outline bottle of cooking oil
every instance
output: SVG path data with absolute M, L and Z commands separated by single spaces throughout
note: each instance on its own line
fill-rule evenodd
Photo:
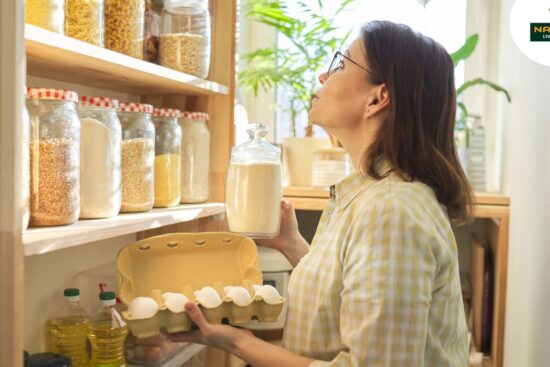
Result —
M 92 367 L 122 367 L 126 366 L 124 354 L 124 342 L 128 332 L 126 324 L 119 313 L 115 308 L 116 300 L 116 296 L 114 292 L 100 292 L 101 307 L 89 328 L 88 335 L 92 348 L 92 355 L 90 365 Z
M 80 304 L 80 294 L 79 289 L 73 288 L 64 289 L 65 304 L 48 323 L 48 328 L 52 338 L 52 348 L 54 352 L 67 356 L 71 359 L 73 367 L 87 367 L 89 360 L 89 356 L 87 348 L 87 335 L 90 318 Z

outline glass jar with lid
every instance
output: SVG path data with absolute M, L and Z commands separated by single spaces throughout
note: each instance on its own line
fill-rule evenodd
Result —
M 64 34 L 65 20 L 65 0 L 27 0 L 26 5 L 25 22 L 60 34 Z
M 77 221 L 80 209 L 80 122 L 75 106 L 78 101 L 78 95 L 72 91 L 49 88 L 28 88 L 27 105 L 31 122 L 31 213 L 30 226 L 45 226 L 71 224 Z
M 144 14 L 145 8 L 145 4 L 144 0 L 105 0 L 105 47 L 111 50 L 134 57 L 139 59 L 143 59 Z
M 208 0 L 165 0 L 161 16 L 161 23 L 162 27 L 160 39 L 160 64 L 173 69 L 203 78 L 207 77 L 209 72 L 211 47 L 211 33 L 210 16 L 208 8 Z
M 127 103 L 120 103 L 118 116 L 120 120 L 122 128 L 122 155 L 121 166 L 122 182 L 121 186 L 122 190 L 122 199 L 121 212 L 141 212 L 150 210 L 153 206 L 154 200 L 154 161 L 155 131 L 151 116 L 153 112 L 153 106 L 148 104 L 134 103 L 129 102 Z
M 209 173 L 210 151 L 210 133 L 207 124 L 209 117 L 208 113 L 184 111 L 180 116 L 179 122 L 182 130 L 181 167 L 181 203 L 199 203 L 207 201 L 209 196 Z
M 177 205 L 180 201 L 181 185 L 181 129 L 178 124 L 179 110 L 168 108 L 158 108 L 154 110 L 153 119 L 155 127 L 155 173 L 154 184 L 155 190 L 154 207 L 169 207 Z
M 67 36 L 104 48 L 104 0 L 66 0 L 65 11 L 65 32 Z
M 330 147 L 328 148 L 322 148 L 313 152 L 312 173 L 312 186 L 317 187 L 326 188 L 339 182 L 351 173 L 352 169 L 351 161 L 345 149 L 338 147 Z
M 77 110 L 81 123 L 81 181 L 80 192 L 81 196 L 80 213 L 80 218 L 109 218 L 117 215 L 120 211 L 121 201 L 121 128 L 117 113 L 118 101 L 110 98 L 81 96 Z
M 250 140 L 232 148 L 231 159 L 228 172 L 226 198 L 226 208 L 228 223 L 230 231 L 244 234 L 254 238 L 268 238 L 276 236 L 279 232 L 281 212 L 280 208 L 282 196 L 282 178 L 280 157 L 281 150 L 267 142 L 265 136 L 268 132 L 268 128 L 263 123 L 251 124 L 247 130 Z

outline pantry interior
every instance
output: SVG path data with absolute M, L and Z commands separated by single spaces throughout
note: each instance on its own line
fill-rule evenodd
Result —
M 32 352 L 44 351 L 47 335 L 44 326 L 48 316 L 59 304 L 59 296 L 67 286 L 81 287 L 83 304 L 91 308 L 96 304 L 97 283 L 106 282 L 108 287 L 117 283 L 113 262 L 120 248 L 129 243 L 161 233 L 178 232 L 223 231 L 227 229 L 224 213 L 225 189 L 230 150 L 234 142 L 233 117 L 235 94 L 235 62 L 237 35 L 237 0 L 212 0 L 209 7 L 212 20 L 212 51 L 210 72 L 206 80 L 90 45 L 25 24 L 23 1 L 1 1 L 0 6 L 0 41 L 6 51 L 0 54 L 0 173 L 0 259 L 1 293 L 0 312 L 3 316 L 0 338 L 0 366 L 22 366 L 22 349 Z M 24 232 L 21 227 L 23 179 L 21 173 L 21 126 L 15 122 L 20 121 L 23 102 L 23 85 L 37 85 L 74 90 L 83 95 L 101 95 L 127 101 L 150 103 L 156 106 L 176 107 L 185 110 L 207 112 L 210 117 L 209 128 L 211 136 L 210 187 L 208 203 L 183 205 L 170 209 L 157 209 L 141 214 L 124 214 L 112 219 L 79 222 L 67 227 L 35 228 Z M 461 249 L 465 272 L 473 270 L 471 247 L 473 231 L 481 242 L 490 244 L 494 258 L 494 304 L 491 337 L 492 350 L 484 356 L 484 366 L 504 366 L 505 331 L 510 318 L 506 309 L 509 253 L 508 246 L 511 201 L 507 195 L 477 193 L 476 218 L 470 225 L 457 229 L 457 241 L 465 245 Z M 306 222 L 319 213 L 327 199 L 326 191 L 297 187 L 285 188 L 284 195 L 300 211 L 299 216 Z M 244 364 L 225 354 L 211 349 L 207 355 L 209 366 L 236 366 Z M 203 350 L 193 346 L 180 354 L 186 358 Z M 512 1 L 506 1 L 505 9 L 510 7 Z

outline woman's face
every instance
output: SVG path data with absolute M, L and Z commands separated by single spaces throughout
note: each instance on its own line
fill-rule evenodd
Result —
M 365 52 L 362 39 L 358 37 L 343 54 L 354 62 L 342 57 L 339 65 L 333 65 L 329 76 L 328 71 L 319 76 L 319 80 L 322 86 L 314 97 L 309 115 L 309 121 L 338 136 L 337 131 L 343 129 L 347 130 L 356 128 L 365 118 L 365 113 L 368 107 L 368 98 L 373 86 L 369 84 L 367 70 L 369 69 L 365 61 Z

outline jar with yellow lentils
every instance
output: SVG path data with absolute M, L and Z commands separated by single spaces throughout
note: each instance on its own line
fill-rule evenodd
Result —
M 65 32 L 67 36 L 101 47 L 104 47 L 104 0 L 66 0 L 65 17 Z
M 65 0 L 27 0 L 25 18 L 25 22 L 60 34 L 64 34 L 65 16 L 64 10 L 65 4 Z
M 128 55 L 139 59 L 143 59 L 144 19 L 145 4 L 144 0 L 105 0 L 105 47 L 111 50 Z

